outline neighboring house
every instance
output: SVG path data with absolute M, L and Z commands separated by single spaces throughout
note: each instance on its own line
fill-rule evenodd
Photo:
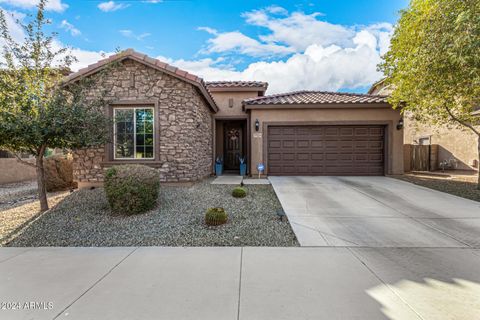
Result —
M 467 170 L 478 170 L 478 155 L 477 144 L 478 146 L 477 136 L 471 130 L 450 126 L 437 126 L 416 122 L 412 116 L 405 115 L 404 120 L 404 140 L 405 144 L 420 145 L 438 145 L 438 154 L 435 155 L 438 163 L 434 164 L 434 169 L 440 168 L 440 163 L 446 161 L 452 169 Z M 375 94 L 389 95 L 392 91 L 391 87 L 385 84 L 383 79 L 372 85 L 368 93 Z M 480 115 L 480 110 L 473 113 Z
M 112 138 L 113 144 L 93 149 L 76 150 L 74 157 L 74 175 L 80 187 L 102 182 L 105 168 L 116 164 L 139 163 L 158 168 L 162 182 L 178 182 L 195 181 L 213 174 L 215 158 L 223 158 L 226 171 L 239 172 L 239 156 L 246 156 L 249 175 L 258 175 L 257 165 L 262 162 L 266 168 L 262 174 L 273 175 L 378 175 L 403 173 L 403 130 L 396 127 L 401 117 L 400 112 L 392 109 L 384 96 L 310 91 L 303 91 L 266 96 L 267 83 L 254 81 L 229 81 L 205 82 L 198 77 L 129 49 L 72 74 L 66 79 L 67 83 L 86 77 L 96 77 L 97 72 L 113 61 L 117 62 L 103 81 L 99 81 L 89 95 L 98 94 L 98 88 L 107 89 L 110 102 L 107 113 L 116 119 Z

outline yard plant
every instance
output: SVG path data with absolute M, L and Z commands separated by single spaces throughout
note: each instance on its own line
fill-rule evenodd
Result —
M 247 192 L 245 188 L 240 186 L 239 187 L 235 187 L 232 191 L 232 196 L 236 198 L 243 198 L 247 196 Z
M 121 165 L 109 168 L 106 173 L 104 186 L 108 202 L 113 213 L 124 214 L 129 215 L 142 213 L 152 209 L 156 206 L 158 197 L 160 180 L 158 171 L 153 168 L 141 165 Z
M 394 89 L 389 101 L 396 107 L 402 107 L 402 112 L 407 116 L 414 117 L 417 121 L 439 125 L 459 127 L 472 132 L 478 137 L 478 153 L 480 157 L 480 42 L 480 0 L 412 0 L 408 8 L 402 12 L 391 41 L 390 50 L 385 54 L 383 62 L 379 67 L 386 77 L 386 82 Z M 477 188 L 480 188 L 480 171 Z
M 216 207 L 214 208 L 209 208 L 206 213 L 205 216 L 205 223 L 210 226 L 215 226 L 219 225 L 224 224 L 226 223 L 228 219 L 228 215 L 227 214 L 223 208 Z
M 87 87 L 93 85 L 91 81 L 85 80 L 67 86 L 62 84 L 63 77 L 69 73 L 69 68 L 76 58 L 70 54 L 70 50 L 62 45 L 55 39 L 56 33 L 47 34 L 43 31 L 50 22 L 44 15 L 46 0 L 40 0 L 36 14 L 29 17 L 31 21 L 25 24 L 21 21 L 17 21 L 25 35 L 24 40 L 19 42 L 13 37 L 8 25 L 8 13 L 0 9 L 0 39 L 3 44 L 2 62 L 0 76 L 0 149 L 9 151 L 25 164 L 35 167 L 41 211 L 48 210 L 45 176 L 44 157 L 48 148 L 75 149 L 101 145 L 107 141 L 110 120 L 105 116 L 104 109 L 105 103 L 102 92 L 94 99 L 88 99 L 83 93 Z M 35 163 L 23 161 L 19 154 L 26 153 L 35 156 Z M 13 16 L 9 20 L 16 20 Z

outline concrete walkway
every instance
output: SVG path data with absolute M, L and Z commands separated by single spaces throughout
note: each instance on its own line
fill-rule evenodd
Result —
M 387 177 L 269 177 L 272 185 L 287 215 L 301 246 L 399 247 L 464 248 L 480 248 L 480 203 L 422 187 L 410 183 Z
M 212 180 L 211 184 L 228 185 L 239 185 L 243 182 L 244 185 L 269 185 L 270 183 L 268 179 L 246 178 L 243 177 L 238 175 L 223 175 L 217 177 L 216 176 L 214 180 Z
M 193 319 L 197 320 L 232 319 L 258 320 L 305 319 L 476 319 L 480 313 L 480 251 L 472 249 L 432 248 L 235 248 L 164 248 L 143 247 L 139 248 L 0 248 L 0 300 L 9 309 L 13 306 L 21 310 L 0 310 L 0 319 Z

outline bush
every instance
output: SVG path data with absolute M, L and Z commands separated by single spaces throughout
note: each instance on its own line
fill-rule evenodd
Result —
M 158 171 L 153 168 L 141 165 L 121 165 L 109 168 L 106 173 L 104 185 L 107 198 L 112 212 L 126 214 L 135 214 L 142 213 L 154 208 L 156 206 L 159 190 L 159 176 Z
M 71 188 L 75 186 L 73 179 L 73 160 L 71 155 L 56 155 L 54 156 L 50 156 L 44 159 L 45 179 L 46 187 L 48 192 L 54 191 L 63 190 Z
M 246 197 L 247 193 L 246 189 L 243 187 L 237 187 L 232 190 L 232 196 L 236 198 L 242 198 Z
M 223 208 L 212 208 L 208 209 L 205 215 L 205 223 L 210 226 L 215 226 L 220 225 L 226 223 L 228 219 L 228 215 L 227 214 Z

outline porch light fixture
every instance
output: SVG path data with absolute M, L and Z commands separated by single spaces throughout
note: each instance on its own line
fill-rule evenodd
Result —
M 403 129 L 404 125 L 404 121 L 402 117 L 398 122 L 396 128 L 398 129 L 396 130 L 400 130 Z
M 255 122 L 255 131 L 257 131 L 258 132 L 260 127 L 260 123 L 258 119 L 256 119 Z

